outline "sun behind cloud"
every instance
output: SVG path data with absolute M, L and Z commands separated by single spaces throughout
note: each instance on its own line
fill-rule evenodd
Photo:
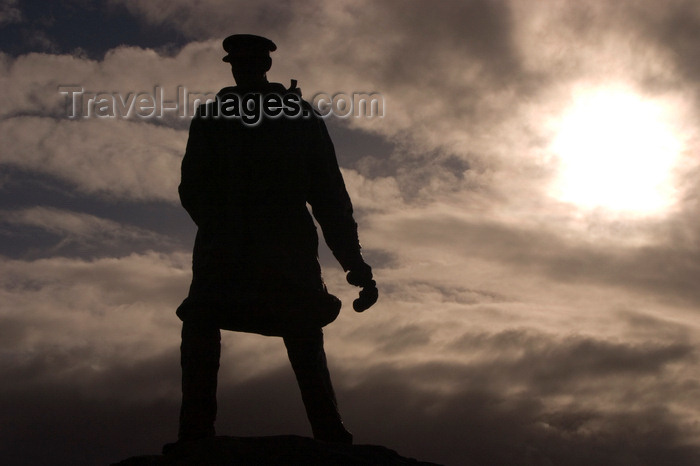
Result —
M 578 93 L 574 96 L 573 105 L 563 114 L 551 147 L 559 161 L 559 173 L 552 187 L 552 193 L 557 199 L 584 208 L 602 208 L 607 210 L 643 215 L 658 215 L 668 211 L 676 200 L 673 172 L 682 150 L 682 144 L 670 122 L 668 105 L 658 101 L 646 99 L 640 95 L 624 89 L 608 88 L 597 88 Z

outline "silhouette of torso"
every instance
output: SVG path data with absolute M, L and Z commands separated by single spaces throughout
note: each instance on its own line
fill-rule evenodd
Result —
M 182 319 L 215 319 L 221 328 L 281 336 L 299 325 L 321 327 L 334 319 L 340 307 L 339 301 L 325 290 L 317 257 L 318 237 L 307 203 L 322 227 L 327 242 L 341 264 L 353 262 L 359 253 L 356 224 L 352 216 L 352 206 L 339 170 L 332 143 L 322 120 L 314 115 L 310 106 L 303 102 L 308 118 L 262 118 L 256 125 L 247 125 L 238 118 L 216 118 L 213 103 L 200 108 L 191 125 L 189 139 L 182 167 L 182 180 L 179 190 L 182 203 L 198 226 L 193 256 L 193 279 L 189 295 L 177 311 Z M 271 83 L 262 92 L 281 94 L 288 92 L 281 84 Z M 222 89 L 220 97 L 238 90 L 234 87 Z

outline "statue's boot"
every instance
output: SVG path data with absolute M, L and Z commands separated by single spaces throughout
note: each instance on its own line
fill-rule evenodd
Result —
M 327 365 L 326 357 L 323 345 L 323 334 L 320 330 L 304 336 L 285 337 L 284 340 L 288 355 L 298 383 L 307 415 L 311 425 L 314 438 L 321 441 L 338 443 L 351 444 L 353 439 L 352 435 L 344 426 L 338 408 Z

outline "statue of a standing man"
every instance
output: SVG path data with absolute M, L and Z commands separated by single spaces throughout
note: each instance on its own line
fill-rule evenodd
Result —
M 315 439 L 328 442 L 352 443 L 352 435 L 345 429 L 338 411 L 324 352 L 322 327 L 333 321 L 340 311 L 340 301 L 326 291 L 318 259 L 318 237 L 307 203 L 322 229 L 327 244 L 347 274 L 348 282 L 362 288 L 355 310 L 364 310 L 377 300 L 377 291 L 370 267 L 363 261 L 352 207 L 325 124 L 301 98 L 299 90 L 268 82 L 266 77 L 276 45 L 269 39 L 251 35 L 234 35 L 224 39 L 223 46 L 237 86 L 221 89 L 215 101 L 200 106 L 191 124 L 179 191 L 182 204 L 198 227 L 193 254 L 193 279 L 189 294 L 176 313 L 183 320 L 181 353 L 182 397 L 178 443 L 215 435 L 216 391 L 220 351 L 220 328 L 283 337 Z

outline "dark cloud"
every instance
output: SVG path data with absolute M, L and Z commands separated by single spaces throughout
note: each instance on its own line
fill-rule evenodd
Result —
M 1 404 L 3 413 L 12 420 L 12 428 L 7 430 L 0 444 L 0 459 L 6 464 L 20 464 L 33 465 L 50 464 L 58 466 L 81 464 L 110 464 L 132 456 L 149 453 L 157 455 L 162 444 L 173 439 L 175 433 L 172 426 L 176 425 L 178 404 L 175 400 L 151 400 L 130 403 L 117 399 L 107 400 L 60 387 L 36 387 L 20 392 L 4 393 Z
M 449 344 L 448 348 L 475 362 L 468 364 L 456 362 L 435 363 L 431 362 L 411 368 L 418 384 L 453 387 L 465 384 L 488 391 L 507 392 L 509 387 L 522 387 L 518 392 L 528 392 L 534 397 L 569 394 L 573 395 L 590 396 L 593 390 L 597 396 L 601 393 L 592 388 L 603 385 L 615 390 L 626 386 L 625 379 L 649 376 L 663 376 L 667 367 L 675 364 L 692 365 L 696 359 L 695 348 L 689 344 L 662 344 L 651 342 L 636 344 L 620 343 L 583 336 L 561 337 L 519 330 L 509 330 L 494 334 L 468 334 Z M 646 395 L 631 388 L 628 392 L 641 399 Z M 630 406 L 635 404 L 630 398 Z
M 93 59 L 101 59 L 107 50 L 125 44 L 156 48 L 162 51 L 177 50 L 185 44 L 184 36 L 177 30 L 166 24 L 143 26 L 132 17 L 123 6 L 109 0 L 63 0 L 59 2 L 48 2 L 41 0 L 24 0 L 20 3 L 11 1 L 0 6 L 0 43 L 4 52 L 16 56 L 33 52 L 60 53 L 88 56 Z
M 403 219 L 398 229 L 407 240 L 419 244 L 448 244 L 458 255 L 466 257 L 480 257 L 502 262 L 523 272 L 542 274 L 552 280 L 567 283 L 591 284 L 622 288 L 655 296 L 666 302 L 700 303 L 700 294 L 694 280 L 700 273 L 700 252 L 693 243 L 684 247 L 674 244 L 639 245 L 611 242 L 603 238 L 598 242 L 589 241 L 584 235 L 565 238 L 554 231 L 526 228 L 474 220 L 432 217 L 430 222 Z
M 693 364 L 691 348 L 683 345 L 632 345 L 581 337 L 564 338 L 530 331 L 510 331 L 498 333 L 466 335 L 452 345 L 454 350 L 485 355 L 484 362 L 369 364 L 352 369 L 334 366 L 334 354 L 330 354 L 340 406 L 359 443 L 383 444 L 407 455 L 451 465 L 477 464 L 512 465 L 568 464 L 573 465 L 694 465 L 700 451 L 689 443 L 694 431 L 690 420 L 676 415 L 663 405 L 666 396 L 676 396 L 683 378 L 672 377 L 663 369 L 670 364 Z M 86 346 L 67 351 L 50 347 L 19 365 L 6 360 L 1 368 L 3 379 L 24 381 L 2 389 L 2 411 L 13 420 L 13 429 L 0 441 L 0 459 L 11 464 L 70 464 L 79 461 L 99 465 L 137 454 L 155 453 L 161 444 L 174 438 L 178 405 L 178 379 L 177 346 L 172 346 L 162 353 L 145 359 L 112 362 L 99 370 L 91 367 L 94 356 Z M 244 362 L 236 355 L 222 366 L 218 431 L 224 435 L 273 435 L 283 433 L 309 435 L 293 374 L 289 366 L 272 368 L 253 378 L 238 378 L 237 367 Z M 391 337 L 394 342 L 411 345 L 427 343 L 418 326 L 406 326 Z M 642 384 L 638 393 L 622 388 Z M 598 384 L 597 391 L 586 390 L 586 386 Z M 570 400 L 563 403 L 554 401 L 558 397 Z M 42 449 L 32 443 L 41 441 Z
M 391 334 L 388 335 L 385 343 L 376 349 L 388 353 L 398 353 L 408 348 L 414 348 L 427 345 L 431 342 L 430 330 L 416 325 L 406 325 L 398 328 Z
M 586 465 L 668 464 L 691 465 L 700 458 L 700 451 L 690 443 L 692 436 L 687 430 L 692 424 L 692 420 L 681 420 L 663 406 L 663 396 L 641 407 L 633 398 L 614 407 L 598 407 L 596 401 L 583 400 L 561 405 L 546 401 L 536 387 L 529 386 L 524 390 L 509 390 L 522 385 L 522 381 L 517 372 L 494 361 L 486 367 L 459 370 L 460 365 L 428 365 L 400 370 L 389 367 L 379 367 L 366 373 L 366 377 L 346 393 L 343 406 L 352 414 L 347 415 L 350 425 L 359 425 L 365 433 L 400 451 L 447 464 L 532 465 L 549 464 Z M 436 379 L 459 377 L 463 382 L 445 390 L 416 387 L 428 385 Z M 556 393 L 564 398 L 570 396 L 568 386 Z M 576 359 L 568 359 L 565 364 L 576 367 Z M 526 372 L 528 361 L 522 360 L 518 362 Z M 609 389 L 614 392 L 619 390 L 618 384 L 610 384 Z M 493 384 L 496 371 L 502 379 Z M 548 360 L 550 364 L 561 364 L 561 361 Z
M 56 255 L 85 257 L 90 256 L 118 256 L 126 252 L 148 251 L 157 243 L 162 251 L 173 250 L 174 245 L 169 237 L 138 227 L 87 214 L 42 207 L 33 207 L 28 209 L 8 211 L 0 211 L 3 218 L 0 222 L 0 228 L 8 227 L 8 236 L 33 237 L 39 231 L 40 236 L 47 232 L 56 241 L 54 246 L 46 246 L 52 240 L 42 239 L 44 246 L 41 251 L 48 256 Z
M 473 289 L 460 286 L 451 286 L 427 281 L 407 280 L 399 285 L 390 283 L 382 287 L 382 292 L 388 296 L 388 299 L 406 299 L 406 296 L 418 299 L 418 296 L 430 294 L 437 297 L 440 304 L 454 303 L 468 305 L 483 303 L 493 303 L 504 302 L 513 300 L 514 298 L 491 290 L 483 289 Z
M 394 2 L 383 2 L 380 7 L 385 14 L 376 16 L 393 22 L 390 29 L 404 33 L 403 41 L 396 43 L 383 45 L 390 48 L 389 56 L 396 60 L 381 69 L 386 73 L 391 73 L 386 77 L 388 82 L 399 84 L 430 83 L 426 88 L 435 93 L 457 91 L 450 87 L 450 80 L 437 70 L 450 67 L 443 60 L 453 57 L 462 65 L 472 61 L 483 67 L 484 78 L 500 81 L 520 72 L 518 57 L 511 36 L 511 20 L 508 2 L 504 1 L 475 0 L 463 1 L 454 0 L 428 5 L 422 1 Z M 401 15 L 391 15 L 399 9 L 403 11 Z
M 372 177 L 393 175 L 396 169 L 390 162 L 390 156 L 394 149 L 394 145 L 383 137 L 376 135 L 369 135 L 343 124 L 343 120 L 329 119 L 327 125 L 334 144 L 339 163 L 342 167 L 355 169 L 365 176 Z
M 633 19 L 635 27 L 639 30 L 641 36 L 650 43 L 657 44 L 667 49 L 669 55 L 685 80 L 691 83 L 697 83 L 700 78 L 700 45 L 696 39 L 696 32 L 700 26 L 700 10 L 695 2 L 687 0 L 665 2 L 660 12 L 653 8 L 643 7 L 631 8 L 629 13 Z
M 24 342 L 29 332 L 26 322 L 21 319 L 15 318 L 6 318 L 8 317 L 0 319 L 0 341 L 3 347 L 7 351 L 11 351 L 12 349 L 17 347 Z
M 6 180 L 0 184 L 0 209 L 4 214 L 0 219 L 0 234 L 4 240 L 0 244 L 0 254 L 9 258 L 35 259 L 57 255 L 72 257 L 117 257 L 137 252 L 145 252 L 156 247 L 161 251 L 190 250 L 196 229 L 186 212 L 180 206 L 170 202 L 136 202 L 75 195 L 71 184 L 49 176 L 25 171 L 10 167 L 2 167 Z M 23 213 L 32 212 L 36 206 L 46 209 L 68 214 L 66 219 L 76 216 L 86 220 L 92 217 L 102 219 L 103 226 L 112 225 L 106 231 L 93 228 L 87 230 L 70 232 L 65 229 L 45 228 L 35 222 L 31 225 L 16 221 Z M 131 229 L 121 230 L 121 225 L 131 225 Z
M 639 310 L 623 310 L 617 313 L 618 317 L 628 326 L 630 335 L 639 338 L 652 340 L 656 338 L 662 341 L 673 341 L 682 342 L 691 340 L 692 331 L 682 322 L 676 321 L 647 314 Z
M 363 256 L 368 263 L 373 264 L 373 267 L 385 269 L 386 268 L 390 268 L 398 265 L 397 261 L 397 257 L 395 255 L 383 250 L 367 248 L 363 248 L 362 252 Z
M 9 24 L 20 22 L 23 20 L 21 10 L 17 6 L 17 0 L 5 0 L 0 5 L 0 27 L 5 26 Z
M 162 27 L 165 25 L 173 27 L 191 40 L 222 38 L 235 33 L 259 33 L 276 39 L 294 18 L 295 6 L 292 1 L 271 1 L 257 2 L 253 7 L 247 2 L 239 0 L 224 3 L 216 2 L 200 2 L 194 10 L 191 3 L 183 0 L 171 1 L 156 1 L 144 3 L 137 0 L 119 0 L 112 3 L 123 4 L 133 16 L 142 20 L 150 26 Z

